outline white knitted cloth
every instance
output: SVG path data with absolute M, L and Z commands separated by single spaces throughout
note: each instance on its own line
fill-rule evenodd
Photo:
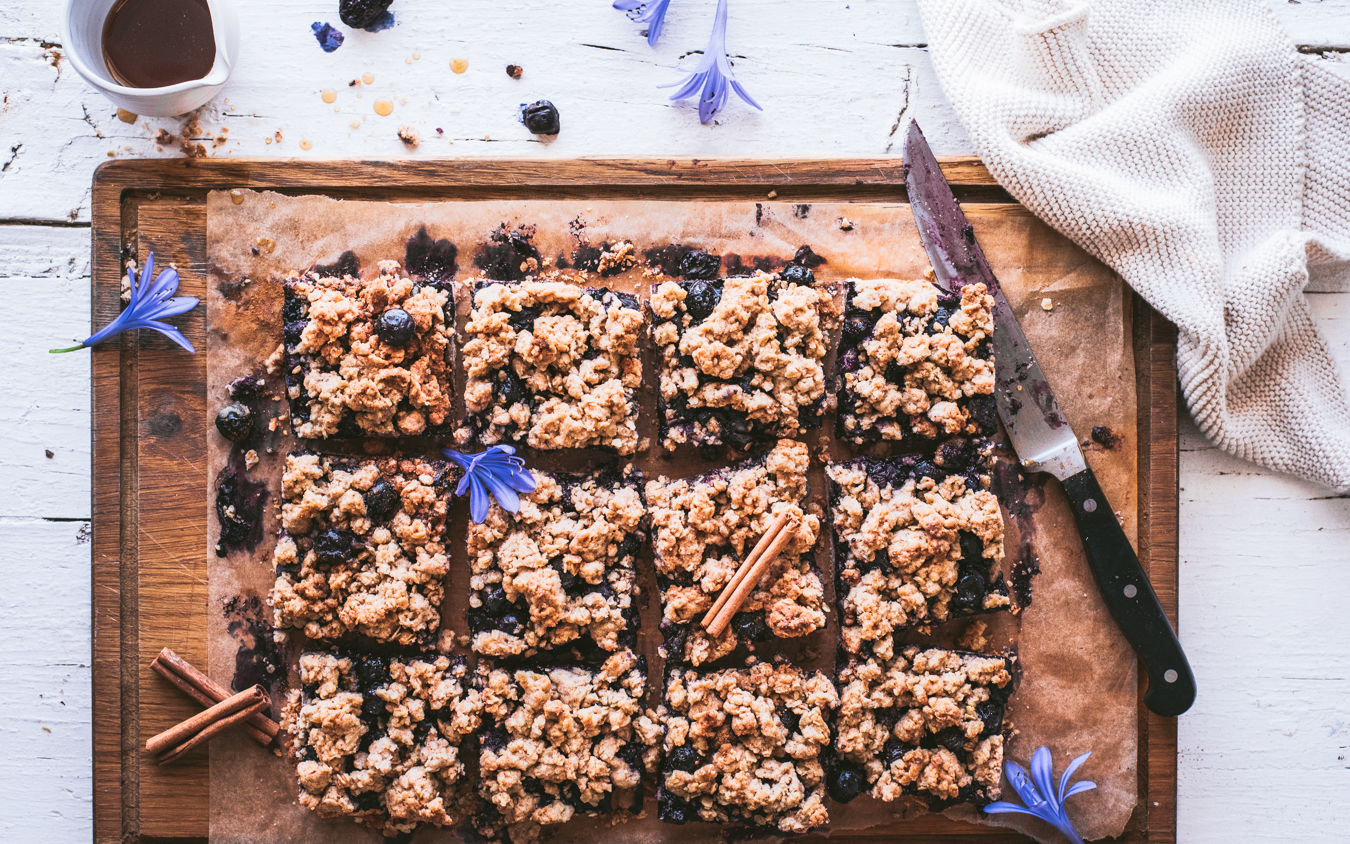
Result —
M 939 81 L 993 176 L 1020 202 L 1115 270 L 1179 330 L 1178 376 L 1192 413 L 1205 434 L 1230 453 L 1343 490 L 1350 489 L 1350 407 L 1326 343 L 1315 328 L 1303 293 L 1310 272 L 1345 274 L 1350 264 L 1350 83 L 1297 53 L 1269 11 L 1256 0 L 918 0 Z

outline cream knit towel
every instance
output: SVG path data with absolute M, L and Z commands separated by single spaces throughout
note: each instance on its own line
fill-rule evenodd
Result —
M 1178 364 L 1181 388 L 1202 431 L 1230 453 L 1343 490 L 1350 489 L 1350 407 L 1326 343 L 1315 328 L 1303 293 L 1311 270 L 1345 276 L 1350 262 L 1350 83 L 1299 55 L 1260 0 L 918 0 L 940 83 L 992 174 L 1020 202 L 1115 270 L 1179 330 Z

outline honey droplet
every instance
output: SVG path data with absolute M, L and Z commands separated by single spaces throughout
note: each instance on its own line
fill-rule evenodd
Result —
M 373 83 L 375 78 L 373 73 L 365 73 L 362 77 L 363 83 L 368 85 Z
M 238 189 L 230 190 L 231 201 L 236 205 L 241 205 L 244 200 L 244 192 Z
M 270 238 L 264 237 L 259 237 L 256 242 L 258 249 L 264 254 L 270 255 L 275 250 L 276 242 Z
M 453 58 L 451 64 L 451 68 L 454 73 L 458 74 L 462 74 L 468 70 L 468 60 L 463 58 Z
M 374 110 L 378 115 L 387 116 L 391 114 L 393 110 L 393 102 L 387 98 L 380 98 L 375 101 L 374 106 Z
M 411 57 L 415 60 L 420 60 L 421 56 L 420 57 L 420 52 L 414 52 Z
M 117 110 L 117 115 L 118 119 L 127 124 L 134 124 L 138 117 L 138 115 L 125 109 L 119 107 Z
M 335 102 L 337 97 L 336 91 L 332 90 L 324 90 L 321 95 L 322 99 L 324 103 L 331 104 Z
M 307 140 L 303 140 L 299 143 L 302 150 L 309 150 L 313 147 L 311 141 Z

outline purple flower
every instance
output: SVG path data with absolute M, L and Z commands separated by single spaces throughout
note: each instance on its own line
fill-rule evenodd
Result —
M 531 472 L 525 469 L 523 459 L 513 456 L 516 450 L 510 446 L 494 446 L 476 455 L 465 454 L 451 449 L 442 449 L 443 454 L 466 471 L 455 491 L 456 495 L 464 495 L 467 489 L 470 493 L 470 514 L 473 521 L 480 524 L 486 519 L 490 508 L 489 493 L 507 512 L 516 513 L 519 509 L 519 493 L 529 493 L 535 490 L 536 482 Z
M 1006 776 L 1026 805 L 1022 806 L 1008 802 L 993 802 L 983 808 L 986 813 L 1021 813 L 1041 818 L 1054 826 L 1073 844 L 1083 844 L 1083 840 L 1076 831 L 1067 815 L 1064 804 L 1067 798 L 1096 787 L 1094 782 L 1082 781 L 1069 786 L 1069 778 L 1092 754 L 1087 752 L 1073 760 L 1060 778 L 1057 792 L 1054 788 L 1051 751 L 1044 746 L 1033 753 L 1030 778 L 1022 767 L 1011 761 L 1005 763 Z
M 648 24 L 648 31 L 647 38 L 649 46 L 655 46 L 660 38 L 666 13 L 671 0 L 615 0 L 613 8 L 627 12 L 630 19 L 636 22 Z
M 678 84 L 681 88 L 669 97 L 673 100 L 683 100 L 698 94 L 698 119 L 704 123 L 712 120 L 727 102 L 727 87 L 735 91 L 737 96 L 756 108 L 763 110 L 731 75 L 731 62 L 727 57 L 727 0 L 717 0 L 717 16 L 713 21 L 712 37 L 708 41 L 708 49 L 703 51 L 703 59 L 684 82 L 670 82 L 657 88 L 672 88 Z
M 114 321 L 85 340 L 79 345 L 62 349 L 52 349 L 50 353 L 65 353 L 93 346 L 123 332 L 136 329 L 153 329 L 165 335 L 189 352 L 195 353 L 195 349 L 175 327 L 159 321 L 163 318 L 180 315 L 193 309 L 200 301 L 194 297 L 174 297 L 180 283 L 177 270 L 167 269 L 151 282 L 154 266 L 154 256 L 151 252 L 141 272 L 139 284 L 134 270 L 128 270 L 130 301 L 128 305 Z

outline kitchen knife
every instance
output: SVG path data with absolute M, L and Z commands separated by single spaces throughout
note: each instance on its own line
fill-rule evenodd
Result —
M 910 122 L 905 141 L 906 187 L 921 239 L 939 283 L 955 294 L 968 284 L 983 283 L 994 298 L 995 397 L 997 409 L 1022 466 L 1029 471 L 1050 473 L 1061 481 L 1073 511 L 1091 570 L 1109 610 L 1148 672 L 1149 684 L 1143 703 L 1155 713 L 1172 718 L 1191 708 L 1197 689 L 1187 658 L 1141 565 L 1056 402 L 1055 396 L 966 219 L 917 123 Z

